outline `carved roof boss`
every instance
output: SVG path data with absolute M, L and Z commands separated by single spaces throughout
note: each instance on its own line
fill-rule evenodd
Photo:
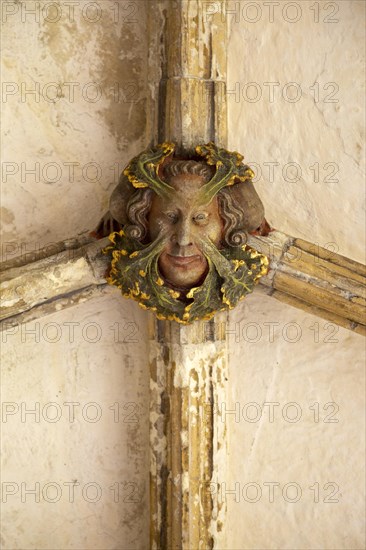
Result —
M 110 201 L 110 216 L 121 230 L 110 234 L 111 245 L 103 251 L 110 255 L 111 265 L 108 282 L 119 287 L 124 296 L 136 299 L 141 307 L 155 311 L 158 318 L 172 320 L 187 324 L 199 319 L 210 319 L 216 311 L 233 307 L 251 291 L 259 278 L 267 272 L 268 262 L 266 257 L 246 245 L 247 234 L 253 232 L 265 224 L 263 206 L 252 184 L 253 171 L 242 163 L 242 155 L 222 149 L 211 143 L 196 146 L 194 155 L 175 155 L 175 143 L 164 143 L 143 152 L 133 159 L 124 170 Z

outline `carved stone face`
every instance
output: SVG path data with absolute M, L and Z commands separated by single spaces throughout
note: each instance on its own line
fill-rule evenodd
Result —
M 199 189 L 205 182 L 204 177 L 193 174 L 181 174 L 175 176 L 171 176 L 168 183 L 175 188 L 176 192 L 174 199 L 163 199 L 156 194 L 153 199 L 149 219 L 150 238 L 154 240 L 161 233 L 169 236 L 168 243 L 161 253 L 159 260 L 159 268 L 163 277 L 172 287 L 180 289 L 187 289 L 202 283 L 208 269 L 208 262 L 201 250 L 200 237 L 209 238 L 213 244 L 218 247 L 222 236 L 223 224 L 220 217 L 216 196 L 208 205 L 200 206 L 197 199 Z
M 110 209 L 112 217 L 123 227 L 110 235 L 111 244 L 103 251 L 110 256 L 111 263 L 108 282 L 120 288 L 123 296 L 136 300 L 142 308 L 154 311 L 159 319 L 167 319 L 186 324 L 201 319 L 210 319 L 216 311 L 232 308 L 251 291 L 259 278 L 267 272 L 268 259 L 245 244 L 247 234 L 260 226 L 264 218 L 263 206 L 250 181 L 254 174 L 250 168 L 242 163 L 243 155 L 217 147 L 213 142 L 196 146 L 194 155 L 175 157 L 176 144 L 163 142 L 142 152 L 127 165 L 111 198 Z

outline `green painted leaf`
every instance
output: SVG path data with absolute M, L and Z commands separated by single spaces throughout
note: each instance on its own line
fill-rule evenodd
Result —
M 265 273 L 268 262 L 267 258 L 248 247 L 230 247 L 220 251 L 209 241 L 204 241 L 204 247 L 210 256 L 218 274 L 222 282 L 220 289 L 222 296 L 222 300 L 230 309 L 237 305 L 240 300 L 253 290 L 256 280 Z
M 212 179 L 207 184 L 203 185 L 200 191 L 200 196 L 199 200 L 201 204 L 208 204 L 217 193 L 225 186 L 234 184 L 236 178 L 242 182 L 252 179 L 254 175 L 253 171 L 247 166 L 242 164 L 243 156 L 236 152 L 230 152 L 224 149 L 218 147 L 212 142 L 205 145 L 197 146 L 196 150 L 199 155 L 205 158 L 208 164 L 216 166 L 216 172 Z
M 209 270 L 205 279 L 201 286 L 193 288 L 188 292 L 187 297 L 192 298 L 193 302 L 186 307 L 185 311 L 189 313 L 189 317 L 185 317 L 191 322 L 199 319 L 208 318 L 215 312 L 223 308 L 220 292 L 220 283 L 218 275 L 211 260 L 207 257 L 209 268 Z
M 160 196 L 164 198 L 171 198 L 175 191 L 174 188 L 165 182 L 161 180 L 158 174 L 158 167 L 165 159 L 173 154 L 175 146 L 174 144 L 167 143 L 163 143 L 140 154 L 134 158 L 131 161 L 124 171 L 125 174 L 134 187 L 139 188 L 149 187 L 153 190 Z

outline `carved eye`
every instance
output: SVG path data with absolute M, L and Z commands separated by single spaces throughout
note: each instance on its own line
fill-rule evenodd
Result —
M 171 223 L 176 223 L 178 220 L 178 214 L 175 212 L 166 212 L 165 214 L 168 219 Z
M 195 215 L 193 219 L 197 224 L 203 224 L 207 222 L 208 218 L 208 214 L 203 212 L 200 212 Z

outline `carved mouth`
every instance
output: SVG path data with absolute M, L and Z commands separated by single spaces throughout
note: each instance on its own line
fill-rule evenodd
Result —
M 167 254 L 168 257 L 171 264 L 177 267 L 183 267 L 195 262 L 201 262 L 202 259 L 200 255 L 182 256 L 177 256 L 169 254 Z

